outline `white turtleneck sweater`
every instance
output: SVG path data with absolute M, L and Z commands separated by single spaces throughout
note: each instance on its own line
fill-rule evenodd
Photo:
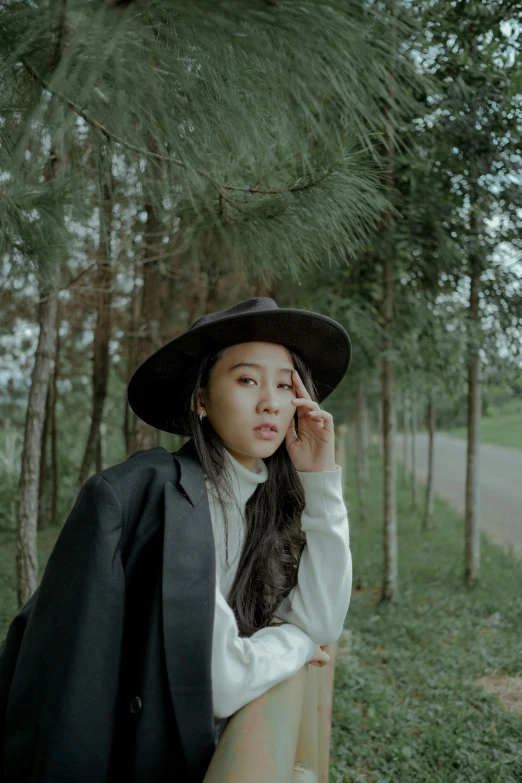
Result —
M 261 458 L 252 472 L 225 451 L 226 467 L 232 478 L 235 495 L 239 502 L 241 516 L 234 504 L 227 505 L 229 568 L 226 564 L 224 526 L 221 509 L 210 483 L 206 482 L 216 550 L 216 599 L 212 656 L 212 673 L 214 714 L 217 719 L 226 718 L 273 686 L 296 674 L 311 659 L 317 644 L 335 643 L 341 635 L 351 596 L 352 572 L 348 517 L 342 494 L 341 468 L 322 472 L 298 472 L 305 492 L 305 506 L 301 518 L 301 527 L 308 537 L 300 559 L 297 583 L 278 609 L 276 617 L 284 622 L 280 625 L 261 629 L 248 638 L 239 636 L 234 613 L 226 601 L 236 573 L 245 533 L 245 505 L 258 485 L 266 481 L 268 474 L 267 466 Z

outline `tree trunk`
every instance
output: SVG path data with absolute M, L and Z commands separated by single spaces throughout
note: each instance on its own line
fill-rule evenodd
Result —
M 57 518 L 58 492 L 58 472 L 57 449 L 57 418 L 56 414 L 57 396 L 57 380 L 60 374 L 60 337 L 59 333 L 60 321 L 60 306 L 58 303 L 56 334 L 56 354 L 51 386 L 50 419 L 51 461 L 51 492 L 50 515 L 50 521 L 52 525 L 56 524 Z
M 355 431 L 356 478 L 357 476 L 357 488 L 359 503 L 359 518 L 363 523 L 366 519 L 365 493 L 364 488 L 365 484 L 364 479 L 364 390 L 362 380 L 357 383 L 356 402 Z
M 125 445 L 125 452 L 127 456 L 132 452 L 130 452 L 132 441 L 131 430 L 132 424 L 134 420 L 134 416 L 131 410 L 126 397 L 125 396 L 124 405 L 124 416 L 122 428 L 124 441 Z
M 343 478 L 343 485 L 346 481 L 347 465 L 347 445 L 346 443 L 348 431 L 348 426 L 344 423 L 337 425 L 335 451 L 335 463 L 341 467 Z
M 382 311 L 384 332 L 382 366 L 382 383 L 383 393 L 382 408 L 383 430 L 384 475 L 384 569 L 381 596 L 381 601 L 395 601 L 398 597 L 398 551 L 394 436 L 395 426 L 393 376 L 393 298 L 394 294 L 393 261 L 395 250 L 392 236 L 391 211 L 387 210 L 384 217 L 382 258 L 383 294 Z M 389 126 L 386 138 L 386 152 L 388 159 L 388 165 L 384 180 L 385 187 L 390 193 L 393 189 L 395 164 L 394 131 L 395 124 L 394 99 L 393 92 L 390 96 Z M 398 50 L 395 20 L 398 9 L 398 3 L 394 2 L 392 6 L 391 23 L 391 40 L 395 49 Z
M 47 452 L 47 445 L 49 429 L 52 379 L 51 377 L 47 390 L 45 408 L 45 414 L 42 435 L 39 476 L 37 528 L 38 531 L 44 529 L 48 524 L 46 497 Z
M 102 429 L 104 423 L 100 424 L 99 433 L 96 443 L 95 462 L 95 469 L 97 473 L 103 470 L 102 444 Z
M 392 345 L 393 305 L 393 276 L 392 257 L 391 253 L 386 253 L 383 262 L 383 309 L 385 334 L 383 364 L 383 399 L 382 410 L 384 461 L 384 570 L 381 600 L 395 600 L 398 595 L 398 554 L 397 531 L 394 442 L 393 387 L 393 369 L 391 357 Z
M 99 446 L 100 432 L 109 376 L 109 344 L 111 335 L 112 277 L 111 258 L 112 188 L 110 183 L 104 179 L 101 189 L 100 218 L 100 234 L 95 282 L 96 296 L 98 305 L 93 347 L 92 402 L 91 422 L 86 446 L 78 480 L 80 487 L 84 484 L 96 459 Z
M 383 425 L 383 409 L 380 404 L 377 409 L 378 433 L 378 452 L 380 457 L 384 457 L 384 448 Z
M 143 262 L 143 284 L 141 292 L 139 340 L 138 339 L 136 368 L 155 350 L 161 346 L 161 341 L 158 333 L 159 322 L 157 316 L 158 266 L 158 257 L 162 251 L 161 244 L 161 226 L 152 204 L 146 204 L 147 221 L 144 234 L 145 242 Z M 129 439 L 129 451 L 133 452 L 137 450 L 150 448 L 157 445 L 157 431 L 134 416 L 135 421 Z
M 403 387 L 402 394 L 402 411 L 403 433 L 403 458 L 402 485 L 406 486 L 407 476 L 408 454 L 408 433 L 409 429 L 408 408 L 408 401 L 407 390 Z
M 434 525 L 433 510 L 433 483 L 434 461 L 435 416 L 435 406 L 433 392 L 430 390 L 428 397 L 427 419 L 428 437 L 428 462 L 425 503 L 425 509 L 423 525 L 424 530 L 432 529 Z
M 336 456 L 336 460 L 341 460 L 336 462 L 341 468 L 343 476 L 343 489 L 345 493 L 349 493 L 350 489 L 350 481 L 348 476 L 349 464 L 349 440 L 350 432 L 348 423 L 341 423 L 339 430 L 339 442 Z
M 412 387 L 411 398 L 411 480 L 411 504 L 413 509 L 417 509 L 417 485 L 416 462 L 416 441 L 417 415 L 417 401 L 415 391 Z
M 55 353 L 55 339 L 57 304 L 57 297 L 54 291 L 47 291 L 47 295 L 42 296 L 39 315 L 40 329 L 32 376 L 26 415 L 19 493 L 17 536 L 17 597 L 20 608 L 27 602 L 38 586 L 37 531 L 37 522 L 41 447 L 46 409 L 47 392 Z
M 188 314 L 186 327 L 189 328 L 193 322 L 205 312 L 206 292 L 203 282 L 205 275 L 202 269 L 201 259 L 198 258 L 192 265 L 195 282 L 193 286 L 192 291 L 188 299 Z
M 361 402 L 362 428 L 362 472 L 363 486 L 366 490 L 369 484 L 369 467 L 368 452 L 369 432 L 368 411 L 367 396 L 364 384 L 361 388 Z
M 138 333 L 141 317 L 142 285 L 142 260 L 136 260 L 134 267 L 134 279 L 131 300 L 128 346 L 128 360 L 127 383 L 129 383 L 132 376 L 138 365 Z M 135 441 L 135 432 L 137 419 L 126 400 L 125 401 L 123 431 L 124 435 L 126 454 L 132 453 L 132 448 Z
M 480 276 L 480 260 L 473 254 L 470 259 L 470 297 L 468 315 L 469 320 L 468 393 L 468 406 L 467 427 L 468 431 L 467 448 L 465 503 L 465 579 L 469 584 L 475 581 L 479 578 L 480 558 L 480 536 L 478 507 L 479 501 L 479 457 L 480 437 L 481 393 L 480 362 L 478 333 L 480 325 L 479 298 Z
M 57 258 L 55 267 L 49 270 L 47 279 L 40 278 L 39 335 L 32 375 L 26 414 L 18 502 L 16 556 L 17 586 L 17 598 L 19 607 L 23 606 L 38 588 L 37 525 L 40 465 L 47 394 L 56 353 L 56 326 L 58 307 L 59 258 Z M 65 126 L 63 108 L 57 111 L 56 131 L 51 141 L 49 157 L 43 172 L 43 178 L 49 182 L 59 181 L 62 176 L 64 159 L 63 148 L 63 130 Z M 61 17 L 56 50 L 52 67 L 57 68 L 63 53 L 68 44 L 69 32 L 69 22 L 65 11 Z

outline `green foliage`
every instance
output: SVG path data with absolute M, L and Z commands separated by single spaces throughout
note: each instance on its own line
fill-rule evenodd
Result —
M 346 658 L 339 658 L 336 669 L 330 780 L 336 783 L 464 783 L 471 781 L 517 783 L 522 776 L 522 724 L 520 718 L 501 709 L 495 696 L 486 695 L 474 682 L 478 677 L 499 672 L 520 676 L 522 661 L 520 630 L 522 619 L 522 572 L 520 562 L 483 538 L 482 579 L 473 589 L 465 587 L 462 576 L 464 538 L 462 517 L 442 501 L 435 500 L 436 530 L 423 533 L 421 513 L 411 511 L 409 491 L 398 484 L 401 598 L 396 604 L 378 604 L 382 564 L 381 528 L 382 464 L 374 453 L 371 461 L 367 524 L 358 524 L 354 493 L 350 491 L 355 468 L 350 464 L 347 498 L 349 509 L 354 570 L 354 590 L 346 622 L 351 642 Z
M 403 41 L 411 32 L 411 23 L 393 18 L 381 3 L 306 0 L 298 5 L 291 2 L 152 2 L 121 5 L 64 0 L 61 4 L 6 3 L 0 8 L 0 117 L 7 118 L 0 132 L 8 154 L 0 163 L 11 175 L 12 193 L 0 196 L 13 207 L 5 213 L 7 251 L 20 250 L 22 266 L 34 254 L 46 253 L 34 236 L 15 211 L 25 214 L 30 203 L 21 183 L 38 180 L 48 161 L 50 139 L 54 139 L 65 170 L 52 173 L 58 184 L 42 183 L 41 188 L 65 186 L 70 217 L 85 222 L 89 193 L 88 175 L 108 147 L 124 193 L 140 208 L 151 203 L 167 238 L 203 258 L 209 245 L 234 268 L 247 268 L 264 280 L 282 257 L 294 272 L 339 247 L 349 254 L 359 248 L 384 207 L 378 184 L 375 144 L 390 124 L 388 113 L 392 90 L 396 119 L 414 104 L 409 83 L 422 79 L 406 53 L 387 32 L 390 21 Z M 45 225 L 50 217 L 36 210 L 36 222 Z
M 486 383 L 507 374 L 520 362 L 522 329 L 520 247 L 522 205 L 520 188 L 512 185 L 521 181 L 519 131 L 522 121 L 520 94 L 522 67 L 516 3 L 455 3 L 418 1 L 411 4 L 411 12 L 422 20 L 423 32 L 414 42 L 421 69 L 433 79 L 420 99 L 424 108 L 401 129 L 406 139 L 400 150 L 384 151 L 390 158 L 390 196 L 392 203 L 385 230 L 373 236 L 365 259 L 368 266 L 392 252 L 395 274 L 393 340 L 396 378 L 401 387 L 435 393 L 438 409 L 465 408 L 463 394 L 469 352 L 480 351 Z M 471 261 L 480 266 L 480 323 L 471 323 L 467 313 Z

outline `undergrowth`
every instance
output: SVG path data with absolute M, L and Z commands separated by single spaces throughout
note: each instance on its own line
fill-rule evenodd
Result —
M 522 716 L 501 709 L 496 696 L 486 695 L 473 681 L 491 673 L 522 677 L 522 563 L 482 537 L 481 577 L 473 587 L 464 585 L 464 522 L 460 514 L 437 498 L 435 504 L 436 530 L 422 531 L 422 510 L 411 508 L 411 496 L 400 467 L 397 488 L 399 543 L 399 599 L 392 603 L 380 603 L 383 562 L 382 503 L 382 463 L 374 453 L 370 465 L 370 481 L 366 493 L 368 513 L 366 522 L 359 521 L 352 465 L 348 464 L 345 498 L 349 510 L 354 577 L 352 598 L 345 625 L 349 646 L 346 656 L 339 657 L 336 668 L 329 783 L 411 783 L 522 783 Z

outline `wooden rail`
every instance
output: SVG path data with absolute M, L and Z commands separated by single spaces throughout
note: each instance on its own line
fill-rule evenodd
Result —
M 203 783 L 327 783 L 328 775 L 335 662 L 337 645 L 330 645 L 327 649 L 331 659 L 325 667 L 317 667 L 307 664 L 294 676 L 274 687 L 236 712 L 229 720 L 221 737 Z

